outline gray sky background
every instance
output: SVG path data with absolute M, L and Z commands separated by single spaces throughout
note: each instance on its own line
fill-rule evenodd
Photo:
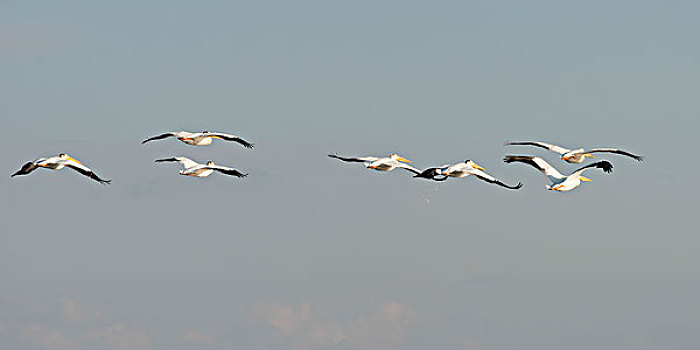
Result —
M 482 349 L 695 349 L 698 345 L 700 274 L 696 227 L 698 163 L 687 157 L 697 139 L 700 85 L 699 5 L 693 2 L 601 1 L 578 3 L 556 1 L 446 2 L 369 1 L 288 3 L 176 2 L 6 1 L 0 13 L 0 112 L 3 120 L 0 159 L 8 178 L 0 183 L 0 347 L 11 349 Z M 573 147 L 615 146 L 645 155 L 643 164 L 620 156 L 599 156 L 615 164 L 613 175 L 590 172 L 593 182 L 567 194 L 545 191 L 545 178 L 529 166 L 502 164 L 505 153 L 541 155 L 565 173 L 576 168 L 537 148 L 502 146 L 505 140 L 542 140 Z M 469 178 L 439 184 L 416 180 L 398 171 L 384 175 L 326 158 L 328 152 L 352 155 L 400 153 L 421 168 L 470 158 L 507 183 L 525 182 L 521 191 L 509 191 Z M 27 177 L 8 179 L 25 161 L 68 151 L 114 184 L 105 188 L 69 171 L 39 171 Z M 172 139 L 140 145 L 145 137 L 180 129 L 231 131 L 257 144 L 254 150 L 220 142 L 208 147 L 191 148 Z M 176 164 L 153 164 L 154 159 L 176 155 L 228 164 L 251 174 L 242 180 L 216 175 L 201 180 L 178 176 Z

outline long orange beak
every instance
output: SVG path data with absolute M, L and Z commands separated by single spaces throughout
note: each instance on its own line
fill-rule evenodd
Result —
M 588 182 L 592 182 L 592 180 L 588 178 L 581 176 L 579 176 L 579 178 L 581 181 Z
M 210 138 L 221 139 L 223 139 L 219 136 L 209 136 Z
M 595 156 L 589 153 L 585 153 L 584 156 L 590 158 L 595 158 Z
M 574 156 L 567 156 L 560 158 L 563 160 L 567 160 L 572 158 Z
M 78 161 L 79 160 L 73 158 L 73 157 L 68 156 L 68 159 L 76 162 L 80 164 L 82 164 L 82 162 Z
M 397 156 L 396 160 L 399 161 L 409 163 L 411 163 L 411 161 L 402 157 L 398 156 Z
M 485 171 L 485 169 L 477 164 L 473 162 L 472 163 L 474 168 L 484 171 Z

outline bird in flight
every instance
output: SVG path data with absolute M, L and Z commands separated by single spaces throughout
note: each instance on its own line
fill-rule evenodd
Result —
M 593 153 L 612 153 L 624 155 L 632 158 L 638 161 L 643 161 L 643 156 L 636 155 L 623 150 L 612 148 L 595 148 L 587 151 L 583 148 L 580 148 L 572 150 L 555 145 L 543 142 L 534 142 L 528 141 L 522 142 L 518 141 L 514 142 L 506 142 L 505 145 L 527 145 L 541 147 L 560 154 L 561 155 L 561 159 L 569 163 L 582 163 L 587 158 L 594 158 Z
M 481 180 L 498 185 L 505 188 L 512 189 L 519 189 L 524 185 L 520 182 L 514 186 L 507 185 L 494 177 L 486 173 L 484 168 L 480 166 L 471 160 L 465 160 L 464 162 L 450 165 L 448 164 L 438 167 L 429 168 L 414 176 L 416 178 L 424 178 L 439 181 L 444 181 L 451 177 L 458 178 L 466 177 L 472 175 Z
M 180 171 L 180 175 L 190 176 L 203 178 L 209 176 L 215 171 L 228 175 L 239 177 L 240 178 L 245 177 L 249 174 L 242 173 L 235 169 L 228 167 L 216 165 L 213 161 L 209 161 L 205 164 L 201 164 L 185 157 L 172 157 L 174 158 L 159 159 L 154 162 L 180 162 L 184 169 Z
M 513 155 L 506 155 L 504 159 L 505 163 L 521 162 L 532 166 L 541 171 L 552 182 L 545 188 L 552 190 L 563 192 L 572 190 L 577 187 L 583 182 L 590 182 L 593 181 L 581 175 L 586 169 L 599 168 L 607 173 L 611 173 L 613 168 L 612 164 L 607 161 L 600 161 L 592 163 L 578 169 L 568 176 L 563 175 L 541 158 L 533 156 Z
M 39 168 L 43 168 L 55 170 L 59 170 L 68 167 L 102 184 L 110 184 L 112 180 L 106 180 L 101 178 L 90 169 L 74 158 L 65 153 L 58 154 L 60 155 L 46 158 L 41 158 L 24 164 L 21 169 L 11 175 L 11 177 L 22 175 L 27 175 Z
M 403 163 L 410 163 L 411 161 L 400 156 L 397 154 L 393 153 L 388 157 L 363 156 L 361 157 L 342 157 L 335 154 L 330 154 L 327 156 L 346 162 L 356 162 L 363 163 L 366 168 L 384 172 L 390 171 L 396 168 L 400 168 L 411 172 L 415 174 L 420 174 L 421 171 L 411 166 Z
M 204 131 L 199 133 L 192 133 L 184 131 L 180 131 L 176 132 L 170 132 L 148 138 L 141 143 L 144 144 L 150 141 L 164 139 L 170 137 L 174 137 L 183 142 L 189 145 L 198 146 L 203 146 L 210 145 L 214 139 L 219 139 L 236 142 L 247 148 L 253 148 L 254 145 L 235 135 L 217 132 Z

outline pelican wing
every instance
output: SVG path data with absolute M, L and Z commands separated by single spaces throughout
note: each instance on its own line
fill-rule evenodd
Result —
M 610 162 L 606 161 L 599 161 L 587 165 L 576 170 L 574 173 L 580 175 L 584 170 L 592 168 L 599 168 L 603 170 L 603 171 L 607 173 L 611 173 L 613 168 L 612 164 Z
M 525 142 L 507 142 L 504 144 L 509 145 L 528 145 L 535 146 L 547 149 L 554 152 L 561 154 L 564 154 L 570 152 L 571 150 L 555 145 L 543 142 L 535 142 L 527 141 Z
M 402 162 L 396 162 L 398 163 L 397 167 L 411 172 L 417 175 L 421 174 L 421 171 L 418 169 L 406 164 L 400 163 Z
M 554 168 L 541 158 L 533 156 L 510 155 L 506 155 L 503 161 L 507 163 L 516 162 L 520 162 L 528 164 L 534 167 L 539 170 L 547 176 L 552 178 L 561 179 L 565 177 Z
M 212 166 L 206 166 L 206 168 L 214 170 L 223 173 L 223 174 L 235 176 L 240 178 L 245 177 L 249 174 L 239 172 L 238 170 L 231 168 L 222 166 L 214 165 Z
M 26 175 L 32 172 L 36 169 L 38 168 L 38 167 L 35 162 L 28 162 L 23 165 L 21 169 L 11 175 L 11 177 L 13 177 L 19 175 Z
M 141 142 L 141 144 L 145 144 L 145 143 L 150 141 L 164 139 L 164 138 L 176 136 L 177 135 L 173 132 L 170 132 L 151 137 Z
M 523 186 L 522 182 L 518 182 L 518 184 L 514 186 L 510 186 L 504 183 L 492 176 L 478 169 L 475 169 L 468 172 L 471 172 L 469 173 L 480 179 L 487 182 L 498 185 L 505 188 L 512 189 L 518 189 L 522 187 Z
M 214 132 L 210 132 L 212 133 L 202 134 L 204 136 L 209 136 L 222 139 L 228 141 L 233 141 L 238 143 L 242 145 L 246 148 L 253 148 L 254 144 L 250 143 L 235 135 L 228 134 L 224 133 Z
M 101 178 L 96 174 L 89 168 L 75 161 L 71 160 L 66 160 L 68 161 L 64 161 L 64 165 L 70 168 L 75 170 L 84 175 L 104 185 L 111 183 L 111 180 L 106 180 Z
M 643 161 L 643 156 L 636 155 L 622 150 L 610 148 L 597 148 L 589 150 L 588 153 L 614 153 L 624 155 L 632 158 L 638 161 Z
M 368 162 L 372 162 L 381 159 L 381 158 L 376 157 L 372 156 L 358 157 L 342 157 L 335 154 L 329 154 L 328 157 L 334 158 L 346 162 L 362 162 L 360 163 Z
M 448 179 L 448 176 L 442 175 L 441 171 L 443 167 L 438 168 L 436 167 L 432 167 L 434 168 L 429 168 L 424 170 L 418 174 L 414 175 L 414 178 L 423 178 L 432 180 L 437 181 L 444 181 Z M 442 176 L 442 178 L 438 177 Z
M 158 159 L 154 161 L 157 162 L 180 162 L 182 165 L 184 169 L 189 169 L 200 165 L 200 164 L 188 158 L 184 157 L 172 157 L 174 158 Z

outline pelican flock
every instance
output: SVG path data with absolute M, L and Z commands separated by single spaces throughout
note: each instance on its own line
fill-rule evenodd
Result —
M 59 170 L 68 167 L 102 184 L 110 184 L 112 180 L 106 180 L 101 178 L 90 169 L 74 158 L 65 153 L 58 154 L 60 155 L 46 158 L 41 158 L 24 164 L 21 169 L 11 175 L 11 177 L 22 175 L 27 175 L 31 173 L 36 169 L 43 168 L 55 170 Z
M 184 169 L 180 171 L 180 175 L 199 177 L 202 178 L 210 175 L 215 171 L 225 174 L 241 178 L 247 176 L 247 174 L 242 173 L 235 169 L 227 167 L 216 165 L 213 161 L 209 161 L 205 164 L 198 163 L 188 158 L 179 156 L 177 157 L 155 160 L 155 162 L 180 162 Z
M 413 162 L 395 153 L 385 157 L 371 156 L 346 157 L 328 153 L 328 157 L 345 162 L 362 163 L 365 168 L 382 172 L 390 172 L 395 169 L 402 169 L 413 174 L 413 178 L 442 182 L 452 178 L 461 178 L 472 176 L 480 180 L 508 189 L 517 190 L 523 187 L 522 181 L 512 186 L 487 173 L 485 169 L 470 159 L 458 163 L 420 169 L 408 164 Z M 580 186 L 581 182 L 593 181 L 582 175 L 585 170 L 598 168 L 610 174 L 614 166 L 607 160 L 597 161 L 584 166 L 565 176 L 540 157 L 529 155 L 505 155 L 504 163 L 520 162 L 534 167 L 544 174 L 551 182 L 545 188 L 558 192 L 568 192 Z M 41 158 L 25 163 L 20 169 L 13 173 L 11 177 L 27 175 L 40 168 L 58 170 L 68 167 L 101 184 L 110 184 L 111 180 L 102 179 L 94 171 L 66 153 L 62 153 L 56 156 Z M 546 149 L 559 154 L 560 159 L 568 163 L 580 164 L 589 158 L 595 158 L 594 153 L 610 153 L 623 155 L 642 162 L 643 157 L 617 148 L 569 149 L 545 142 L 535 141 L 510 141 L 503 144 L 507 146 L 534 146 Z M 184 131 L 176 131 L 153 136 L 141 142 L 143 144 L 153 141 L 173 137 L 186 144 L 196 146 L 208 146 L 216 139 L 236 142 L 247 148 L 253 148 L 253 144 L 233 134 L 206 131 L 195 133 Z M 241 178 L 249 175 L 233 168 L 216 164 L 212 160 L 202 164 L 183 156 L 156 159 L 155 162 L 179 162 L 183 169 L 178 173 L 182 175 L 203 178 L 209 176 L 215 172 Z

